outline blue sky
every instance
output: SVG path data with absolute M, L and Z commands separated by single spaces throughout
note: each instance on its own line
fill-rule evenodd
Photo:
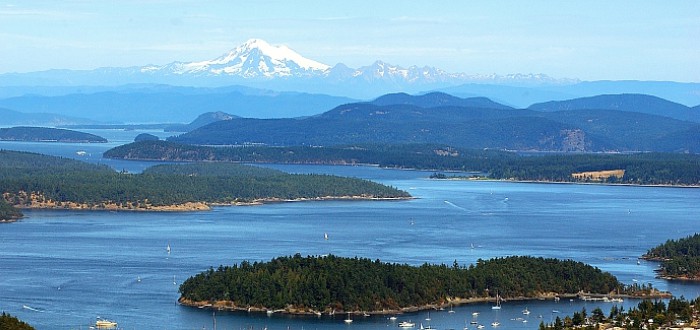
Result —
M 378 59 L 403 66 L 430 65 L 452 72 L 475 74 L 543 73 L 558 78 L 579 78 L 585 80 L 665 80 L 700 82 L 700 1 L 598 1 L 594 0 L 550 1 L 519 0 L 449 1 L 363 1 L 303 1 L 106 0 L 18 1 L 0 1 L 0 73 L 37 71 L 51 69 L 90 69 L 99 67 L 165 64 L 175 61 L 198 61 L 214 58 L 251 38 L 261 38 L 272 44 L 284 44 L 309 58 L 331 65 L 341 62 L 352 67 L 367 65 Z

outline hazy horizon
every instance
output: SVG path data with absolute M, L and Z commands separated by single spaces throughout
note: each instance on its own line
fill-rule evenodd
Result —
M 129 1 L 114 2 L 66 1 L 62 2 L 26 1 L 0 1 L 0 73 L 29 72 L 57 69 L 87 70 L 102 67 L 122 67 L 208 60 L 220 56 L 251 38 L 263 39 L 274 45 L 285 45 L 306 57 L 332 66 L 340 62 L 352 67 L 366 66 L 379 59 L 400 66 L 434 66 L 450 72 L 473 74 L 545 74 L 552 77 L 588 80 L 651 80 L 689 82 L 700 82 L 700 44 L 694 40 L 700 33 L 700 1 L 679 1 L 659 3 L 627 1 L 577 1 L 558 3 L 539 1 L 450 2 L 438 5 L 425 1 L 406 3 L 398 1 L 335 3 L 269 1 L 232 4 L 226 1 L 200 2 L 188 0 L 174 1 Z

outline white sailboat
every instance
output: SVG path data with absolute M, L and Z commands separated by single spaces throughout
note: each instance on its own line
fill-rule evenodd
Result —
M 171 247 L 169 243 L 169 241 L 166 248 L 167 253 L 170 254 L 171 252 Z
M 350 317 L 350 312 L 347 313 L 347 318 L 343 321 L 346 323 L 352 323 L 353 321 Z
M 500 296 L 497 292 L 496 299 L 496 305 L 491 307 L 494 310 L 500 310 L 501 308 L 500 302 L 501 300 Z

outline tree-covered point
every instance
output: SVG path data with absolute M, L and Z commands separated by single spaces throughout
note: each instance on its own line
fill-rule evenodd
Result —
M 700 297 L 691 302 L 682 297 L 680 298 L 671 298 L 667 303 L 661 300 L 644 299 L 636 306 L 625 312 L 624 307 L 612 306 L 610 311 L 607 315 L 599 308 L 594 309 L 590 314 L 584 309 L 579 312 L 574 312 L 572 316 L 567 316 L 563 318 L 557 317 L 552 324 L 540 323 L 539 330 L 551 329 L 558 330 L 581 329 L 609 329 L 615 327 L 619 329 L 636 329 L 641 330 L 666 329 L 674 327 L 680 328 L 698 321 Z
M 34 328 L 28 324 L 9 314 L 2 312 L 0 316 L 0 330 L 34 330 Z
M 107 151 L 104 156 L 109 158 L 147 160 L 188 161 L 202 161 L 314 164 L 373 164 L 389 168 L 409 168 L 448 171 L 480 172 L 484 176 L 491 179 L 560 182 L 595 182 L 587 176 L 575 177 L 574 173 L 617 170 L 624 173 L 621 177 L 609 176 L 601 182 L 612 183 L 650 185 L 654 184 L 677 185 L 700 185 L 700 155 L 667 153 L 613 154 L 522 154 L 492 150 L 457 148 L 445 145 L 425 144 L 385 145 L 364 145 L 321 147 L 302 146 L 284 147 L 255 146 L 217 147 L 187 145 L 164 141 L 145 141 L 120 146 Z
M 181 302 L 188 304 L 219 302 L 223 301 L 236 308 L 282 309 L 291 307 L 295 310 L 310 311 L 368 311 L 399 310 L 403 308 L 440 304 L 460 299 L 496 297 L 497 293 L 503 298 L 516 297 L 536 298 L 546 294 L 574 294 L 580 291 L 605 294 L 618 290 L 630 293 L 641 288 L 626 287 L 612 275 L 597 268 L 575 261 L 527 257 L 511 257 L 488 260 L 479 260 L 476 265 L 461 267 L 455 262 L 452 266 L 427 264 L 417 267 L 404 264 L 394 264 L 362 258 L 345 258 L 332 255 L 318 257 L 297 255 L 290 257 L 279 257 L 267 262 L 243 262 L 238 265 L 224 266 L 209 270 L 189 278 L 180 286 Z
M 22 217 L 23 216 L 22 212 L 11 205 L 4 200 L 6 199 L 0 198 L 0 222 L 5 221 L 14 220 Z
M 284 200 L 344 197 L 369 198 L 400 198 L 411 197 L 406 192 L 366 180 L 325 175 L 288 174 L 274 170 L 251 168 L 245 165 L 212 163 L 180 165 L 163 165 L 140 174 L 118 173 L 105 167 L 49 156 L 18 152 L 4 151 L 0 160 L 0 191 L 9 203 L 20 207 L 38 203 L 51 202 L 59 206 L 65 203 L 76 203 L 86 205 L 91 208 L 104 208 L 107 204 L 125 208 L 143 209 L 152 206 L 162 206 L 179 205 L 191 202 L 216 203 L 251 202 L 261 200 Z
M 80 143 L 104 143 L 109 142 L 104 138 L 93 134 L 70 130 L 64 129 L 40 127 L 12 127 L 10 128 L 0 128 L 0 140 L 21 141 L 63 142 Z
M 660 276 L 670 278 L 700 279 L 700 234 L 696 234 L 677 240 L 669 240 L 662 244 L 647 251 L 642 257 L 643 259 L 661 261 Z

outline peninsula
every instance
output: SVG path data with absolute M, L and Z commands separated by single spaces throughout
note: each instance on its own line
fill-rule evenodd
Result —
M 394 264 L 363 258 L 345 258 L 332 255 L 303 257 L 297 254 L 290 257 L 279 257 L 267 262 L 243 262 L 237 265 L 213 268 L 187 279 L 180 287 L 179 303 L 189 306 L 220 308 L 229 310 L 274 311 L 293 314 L 348 313 L 372 313 L 377 314 L 409 312 L 443 306 L 501 299 L 535 299 L 582 295 L 616 295 L 656 297 L 667 296 L 648 286 L 625 286 L 612 275 L 597 268 L 576 261 L 517 256 L 478 261 L 476 265 L 462 267 L 455 262 L 452 266 L 424 264 L 418 267 L 402 264 Z
M 700 234 L 696 234 L 677 240 L 670 240 L 649 250 L 641 258 L 647 260 L 660 262 L 661 266 L 657 271 L 660 278 L 680 280 L 689 280 L 700 281 Z
M 15 221 L 23 216 L 22 212 L 6 202 L 4 199 L 0 198 L 0 223 L 5 222 L 11 222 Z
M 37 154 L 0 150 L 0 193 L 5 201 L 18 208 L 43 208 L 66 209 L 158 211 L 205 210 L 214 205 L 240 205 L 299 200 L 356 199 L 370 200 L 381 199 L 403 199 L 410 198 L 409 194 L 398 189 L 366 180 L 327 175 L 310 175 L 290 174 L 275 170 L 231 163 L 197 163 L 182 165 L 156 165 L 139 174 L 117 172 L 106 166 L 96 165 L 73 160 Z
M 7 141 L 49 142 L 85 143 L 104 143 L 108 142 L 105 138 L 92 134 L 72 130 L 41 127 L 13 127 L 9 128 L 0 128 L 0 140 Z

